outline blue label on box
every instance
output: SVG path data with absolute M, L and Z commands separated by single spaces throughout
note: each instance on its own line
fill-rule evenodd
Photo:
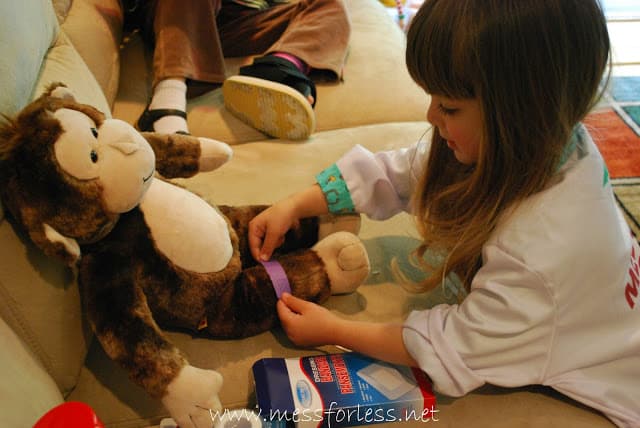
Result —
M 256 362 L 253 368 L 258 405 L 262 417 L 270 421 L 292 422 L 301 427 L 329 426 L 334 427 L 363 425 L 373 423 L 413 420 L 426 421 L 434 410 L 435 400 L 429 380 L 424 373 L 419 370 L 378 361 L 355 353 L 321 355 L 299 358 L 267 358 Z

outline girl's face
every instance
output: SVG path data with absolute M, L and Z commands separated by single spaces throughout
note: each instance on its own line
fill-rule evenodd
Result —
M 447 145 L 454 153 L 457 160 L 464 164 L 475 164 L 478 160 L 480 143 L 482 131 L 482 116 L 480 102 L 476 99 L 454 99 L 436 95 L 432 95 L 430 105 L 427 112 L 427 119 L 432 125 L 436 126 L 441 137 L 447 141 Z

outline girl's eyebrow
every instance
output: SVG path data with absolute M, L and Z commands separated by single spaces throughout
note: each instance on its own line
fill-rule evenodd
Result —
M 446 99 L 440 99 L 438 104 L 442 105 L 453 108 L 453 107 L 458 108 L 462 107 L 461 106 L 461 100 L 459 100 L 448 98 L 444 98 Z
M 459 102 L 463 100 L 462 98 L 458 98 L 450 97 L 446 95 L 442 94 L 436 94 L 434 93 L 429 95 L 439 97 L 440 101 L 447 102 Z

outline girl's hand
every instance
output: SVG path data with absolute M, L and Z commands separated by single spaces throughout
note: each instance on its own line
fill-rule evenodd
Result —
M 304 346 L 338 345 L 375 358 L 393 363 L 402 364 L 414 367 L 419 367 L 417 363 L 408 352 L 403 341 L 402 324 L 394 323 L 378 323 L 355 321 L 341 318 L 322 306 L 300 299 L 285 292 L 277 304 L 277 310 L 284 331 L 295 345 Z
M 269 260 L 274 250 L 284 242 L 285 234 L 292 228 L 299 227 L 299 219 L 328 213 L 327 203 L 319 185 L 315 184 L 278 202 L 255 217 L 249 224 L 249 245 L 252 256 L 257 260 L 262 261 Z
M 292 342 L 299 346 L 317 346 L 321 345 L 332 344 L 334 330 L 342 320 L 325 308 L 314 303 L 300 299 L 285 292 L 277 304 L 277 310 L 283 329 Z
M 270 207 L 259 214 L 250 221 L 248 238 L 250 250 L 254 259 L 261 261 L 266 261 L 270 259 L 273 251 L 283 243 L 285 235 L 287 231 L 298 226 L 298 219 L 295 214 L 295 210 L 292 204 L 289 200 L 285 199 Z

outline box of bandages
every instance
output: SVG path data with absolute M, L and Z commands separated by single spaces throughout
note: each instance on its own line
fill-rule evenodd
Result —
M 295 426 L 299 428 L 326 427 L 334 428 L 389 422 L 426 421 L 437 420 L 434 396 L 429 378 L 419 369 L 391 364 L 369 358 L 356 353 L 342 353 L 311 356 L 299 358 L 263 358 L 253 365 L 258 411 L 264 422 L 262 427 L 279 428 Z

